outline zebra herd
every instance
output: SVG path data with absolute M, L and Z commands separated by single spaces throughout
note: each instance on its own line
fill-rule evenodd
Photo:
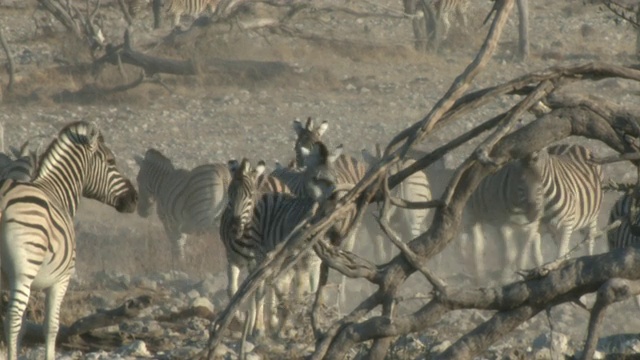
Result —
M 9 301 L 5 319 L 6 338 L 9 359 L 15 360 L 22 320 L 32 288 L 46 291 L 45 327 L 46 359 L 53 360 L 60 306 L 75 267 L 75 237 L 73 222 L 81 196 L 98 200 L 122 212 L 131 213 L 137 209 L 140 216 L 149 216 L 153 204 L 178 257 L 183 260 L 187 234 L 218 232 L 225 247 L 228 261 L 228 292 L 231 297 L 237 290 L 240 268 L 252 270 L 322 204 L 339 199 L 365 175 L 366 167 L 363 162 L 344 154 L 341 145 L 331 152 L 322 139 L 329 125 L 326 121 L 315 127 L 310 117 L 305 124 L 297 120 L 292 124 L 298 138 L 294 145 L 295 159 L 289 167 L 281 167 L 267 174 L 265 162 L 252 163 L 248 158 L 223 164 L 200 165 L 191 170 L 177 169 L 168 158 L 153 148 L 147 150 L 144 157 L 135 157 L 140 169 L 137 177 L 138 189 L 117 170 L 115 159 L 98 128 L 90 122 L 77 122 L 66 125 L 40 156 L 28 150 L 28 142 L 13 153 L 15 158 L 2 154 L 0 158 L 0 228 L 0 257 L 5 289 L 9 290 Z M 578 230 L 587 230 L 591 255 L 596 232 L 596 218 L 602 203 L 602 168 L 594 162 L 591 150 L 579 145 L 555 145 L 511 162 L 483 180 L 468 202 L 465 221 L 473 235 L 477 276 L 484 277 L 483 224 L 499 227 L 506 248 L 507 270 L 512 271 L 516 255 L 513 231 L 521 231 L 525 240 L 519 266 L 524 268 L 530 247 L 534 249 L 537 266 L 543 262 L 540 247 L 541 233 L 549 232 L 558 244 L 558 257 L 568 254 L 570 234 Z M 272 286 L 260 288 L 251 305 L 249 321 L 256 337 L 282 321 L 275 300 L 287 301 L 293 283 L 298 299 L 326 284 L 328 268 L 311 249 L 295 267 Z M 609 248 L 640 245 L 638 197 L 635 191 L 623 195 L 611 210 L 610 221 L 622 220 L 622 225 L 608 233 Z M 428 179 L 423 172 L 405 181 L 395 195 L 411 201 L 424 201 L 431 198 Z M 326 236 L 332 245 L 353 248 L 353 238 L 345 239 L 356 215 L 354 211 L 336 223 Z M 402 228 L 410 229 L 408 237 L 414 238 L 424 231 L 427 213 L 419 210 L 416 215 L 405 209 L 394 209 L 392 213 L 401 214 Z M 265 324 L 265 298 L 268 293 L 270 320 Z M 407 161 L 388 171 L 394 173 L 413 162 Z

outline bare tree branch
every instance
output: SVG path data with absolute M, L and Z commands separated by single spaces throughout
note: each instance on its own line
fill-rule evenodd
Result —
M 7 90 L 10 95 L 13 91 L 13 87 L 15 79 L 15 69 L 14 60 L 1 27 L 0 28 L 0 44 L 4 51 L 7 58 L 8 64 L 9 81 L 7 86 Z

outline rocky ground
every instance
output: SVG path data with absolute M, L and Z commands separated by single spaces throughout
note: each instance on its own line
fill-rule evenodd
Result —
M 94 121 L 101 127 L 125 174 L 135 179 L 137 167 L 132 157 L 154 146 L 183 167 L 242 158 L 285 163 L 293 156 L 292 119 L 309 117 L 331 124 L 326 135 L 332 145 L 344 144 L 348 152 L 357 157 L 362 148 L 373 149 L 375 143 L 386 144 L 396 133 L 423 117 L 475 55 L 488 28 L 480 25 L 492 3 L 473 1 L 469 29 L 454 28 L 441 54 L 422 54 L 412 50 L 411 20 L 390 16 L 378 17 L 353 16 L 342 12 L 318 12 L 292 21 L 295 29 L 318 36 L 304 39 L 266 31 L 241 31 L 209 32 L 198 38 L 195 45 L 145 47 L 167 35 L 171 29 L 152 30 L 150 11 L 135 22 L 132 33 L 140 50 L 158 56 L 195 59 L 204 66 L 213 59 L 240 61 L 273 61 L 286 67 L 255 67 L 255 71 L 244 76 L 222 71 L 187 77 L 163 76 L 165 87 L 149 82 L 127 92 L 76 101 L 57 102 L 55 95 L 64 90 L 75 91 L 90 83 L 106 88 L 135 79 L 139 70 L 125 65 L 126 80 L 111 66 L 94 78 L 86 67 L 90 60 L 85 45 L 71 38 L 32 1 L 0 0 L 0 24 L 18 65 L 15 95 L 5 94 L 0 119 L 4 128 L 4 148 L 21 144 L 28 137 L 45 144 L 67 122 L 83 119 Z M 85 201 L 78 217 L 78 273 L 62 307 L 62 322 L 66 325 L 99 309 L 116 307 L 128 298 L 144 294 L 152 296 L 153 304 L 136 319 L 104 331 L 127 335 L 121 343 L 94 349 L 59 348 L 61 359 L 185 358 L 205 347 L 210 319 L 200 317 L 170 318 L 181 310 L 200 306 L 217 313 L 226 304 L 223 248 L 216 236 L 191 237 L 187 242 L 188 264 L 178 271 L 158 219 L 119 214 L 97 203 Z M 474 83 L 473 90 L 498 84 L 526 73 L 556 65 L 594 61 L 622 64 L 634 63 L 635 32 L 596 5 L 566 0 L 537 0 L 531 2 L 531 58 L 525 63 L 512 62 L 518 22 L 510 21 L 496 57 Z M 548 358 L 560 354 L 575 355 L 585 338 L 588 313 L 572 305 L 563 305 L 541 314 L 492 347 L 484 357 Z M 424 358 L 443 349 L 490 314 L 479 311 L 457 311 L 446 316 L 438 327 L 397 340 L 389 359 Z M 248 345 L 247 352 L 256 359 L 307 354 L 312 343 L 303 315 L 299 326 L 285 334 L 283 339 Z M 632 108 L 639 104 L 640 85 L 619 79 L 568 87 L 566 91 L 593 94 Z M 433 148 L 511 106 L 517 98 L 503 98 L 440 130 L 423 146 L 423 151 Z M 635 305 L 630 302 L 613 306 L 605 324 L 603 336 L 640 332 Z M 438 272 L 452 284 L 469 285 L 469 270 L 459 255 L 464 244 L 456 241 L 442 255 Z M 402 10 L 400 1 L 379 0 L 360 2 L 321 1 L 317 5 L 342 5 L 363 12 L 398 14 Z M 425 302 L 431 288 L 417 275 L 404 286 L 402 311 L 411 311 Z M 101 14 L 107 40 L 119 44 L 125 24 L 115 6 L 107 1 Z M 601 352 L 618 351 L 613 345 L 640 352 L 640 339 L 632 335 L 603 342 Z M 606 166 L 606 175 L 618 181 L 635 181 L 635 171 L 624 165 Z M 239 350 L 238 327 L 226 339 L 221 358 L 236 359 Z M 351 307 L 372 290 L 360 281 L 349 282 Z M 475 140 L 455 152 L 446 162 L 452 169 L 476 146 Z M 37 346 L 23 350 L 24 359 L 40 359 L 44 348 Z M 582 139 L 568 139 L 589 145 L 600 155 L 610 154 L 604 145 Z M 356 250 L 371 257 L 371 242 L 363 234 Z M 435 169 L 428 174 L 438 188 L 445 180 Z M 603 225 L 615 194 L 609 194 L 601 217 Z M 556 246 L 547 243 L 546 256 L 552 256 Z M 603 240 L 596 247 L 598 253 L 607 250 Z M 498 269 L 497 259 L 487 259 L 489 266 Z M 356 347 L 352 357 L 363 356 Z M 2 72 L 0 79 L 4 85 L 8 79 Z M 253 16 L 268 16 L 258 10 Z

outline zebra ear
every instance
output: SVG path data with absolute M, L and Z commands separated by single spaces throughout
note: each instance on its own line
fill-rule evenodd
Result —
M 90 122 L 86 124 L 86 133 L 85 135 L 86 143 L 91 151 L 94 152 L 99 148 L 100 144 L 104 142 L 103 137 L 98 127 L 94 123 Z
M 10 151 L 14 158 L 19 158 L 21 157 L 21 153 L 20 149 L 18 149 L 12 146 L 10 146 Z
M 239 164 L 237 160 L 236 159 L 232 159 L 227 162 L 227 164 L 228 168 L 231 174 L 235 173 L 239 166 Z
M 300 136 L 304 130 L 304 128 L 301 122 L 297 117 L 293 122 L 293 128 L 297 135 Z
M 142 167 L 143 163 L 144 163 L 144 159 L 140 156 L 136 155 L 135 154 L 134 159 L 138 166 Z
M 327 129 L 329 125 L 327 121 L 323 121 L 318 127 L 316 131 L 317 135 L 320 137 L 324 134 Z
M 256 177 L 260 177 L 265 171 L 266 169 L 266 165 L 264 161 L 262 160 L 260 160 L 257 165 L 255 169 L 255 171 Z
M 242 176 L 243 174 L 247 174 L 249 173 L 251 169 L 251 165 L 248 159 L 247 158 L 243 158 L 240 164 L 239 169 L 239 173 L 238 171 L 239 176 Z
M 361 151 L 361 152 L 363 159 L 367 164 L 372 165 L 379 159 L 371 153 L 368 149 L 364 148 Z
M 331 154 L 326 157 L 328 158 L 326 158 L 329 163 L 334 163 L 343 153 L 343 144 L 340 144 Z
M 308 117 L 307 121 L 305 126 L 306 130 L 311 131 L 313 131 L 313 121 L 311 117 Z

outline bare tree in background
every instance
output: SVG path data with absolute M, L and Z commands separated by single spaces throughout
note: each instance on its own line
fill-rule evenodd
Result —
M 635 0 L 631 1 L 617 0 L 602 0 L 603 4 L 618 17 L 626 21 L 632 25 L 636 31 L 636 56 L 640 59 L 640 1 Z

